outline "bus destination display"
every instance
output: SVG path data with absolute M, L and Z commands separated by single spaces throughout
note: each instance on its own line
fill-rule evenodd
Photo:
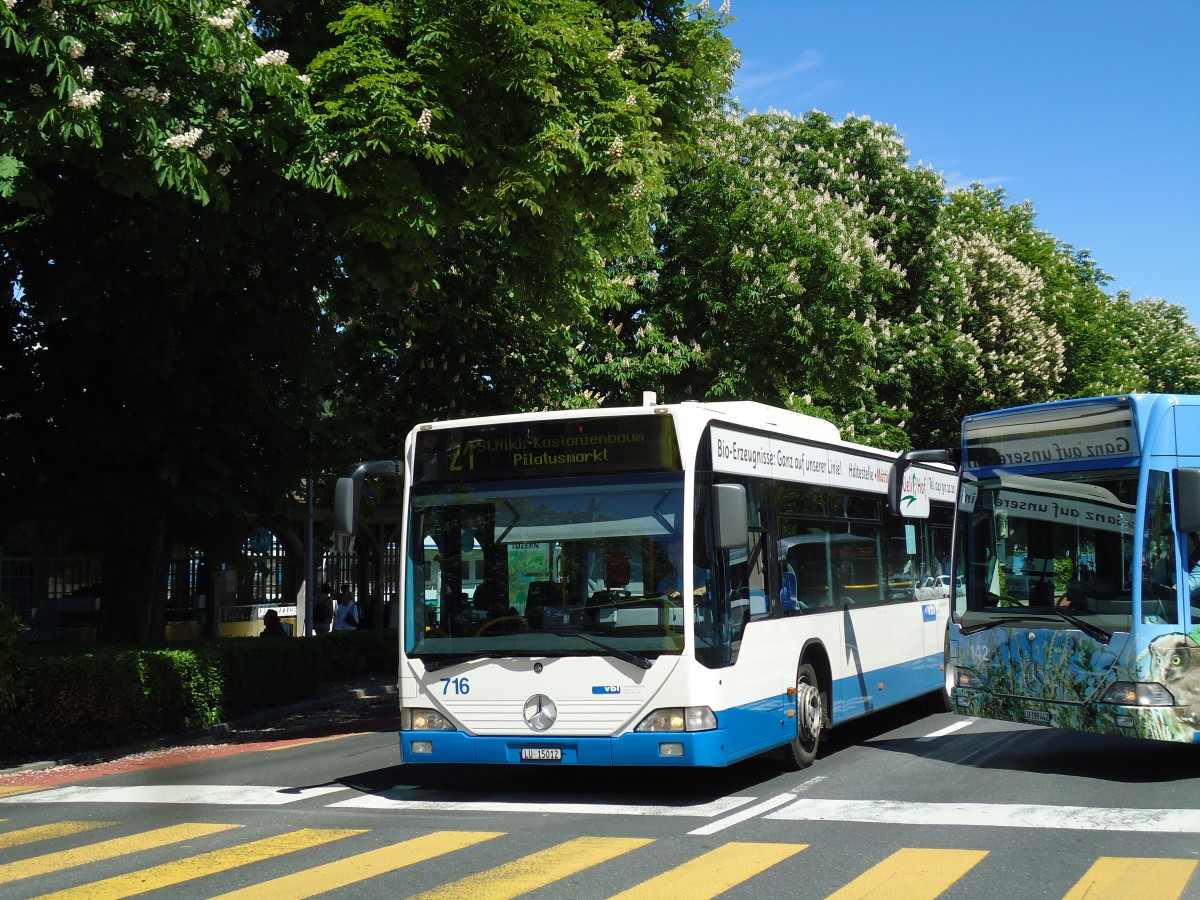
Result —
M 642 415 L 614 419 L 600 418 L 511 423 L 465 428 L 435 429 L 417 434 L 414 477 L 416 483 L 493 480 L 511 478 L 598 474 L 620 472 L 678 470 L 680 463 L 672 421 L 662 415 Z

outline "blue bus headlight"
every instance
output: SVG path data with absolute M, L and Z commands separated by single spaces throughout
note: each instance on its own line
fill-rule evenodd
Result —
M 1123 706 L 1176 706 L 1175 700 L 1170 691 L 1160 684 L 1155 683 L 1114 682 L 1102 695 L 1099 702 Z
M 445 716 L 435 710 L 422 708 L 401 708 L 401 731 L 455 731 L 456 729 Z
M 650 713 L 636 726 L 635 732 L 687 732 L 713 730 L 718 726 L 715 715 L 709 707 L 675 707 L 658 709 Z

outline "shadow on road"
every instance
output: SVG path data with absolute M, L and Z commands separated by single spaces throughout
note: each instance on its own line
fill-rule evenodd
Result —
M 1079 777 L 1120 784 L 1154 784 L 1193 780 L 1200 766 L 1200 747 L 1129 738 L 1085 734 L 1014 724 L 1011 729 L 946 735 L 933 742 L 891 738 L 872 740 L 869 745 L 875 749 L 924 757 L 971 768 Z

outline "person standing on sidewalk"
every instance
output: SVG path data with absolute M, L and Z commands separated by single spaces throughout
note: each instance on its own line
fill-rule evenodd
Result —
M 357 605 L 352 600 L 348 584 L 342 584 L 338 600 L 338 605 L 334 613 L 333 626 L 333 632 L 354 630 L 358 626 L 359 620 Z
M 314 632 L 319 635 L 328 633 L 334 616 L 334 608 L 331 585 L 323 582 L 320 586 L 313 611 L 314 623 Z

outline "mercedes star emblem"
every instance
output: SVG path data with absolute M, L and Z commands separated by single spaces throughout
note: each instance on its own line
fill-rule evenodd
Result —
M 529 728 L 534 731 L 543 732 L 549 729 L 557 719 L 557 711 L 555 703 L 547 696 L 538 694 L 531 697 L 525 702 L 523 710 L 524 719 Z

